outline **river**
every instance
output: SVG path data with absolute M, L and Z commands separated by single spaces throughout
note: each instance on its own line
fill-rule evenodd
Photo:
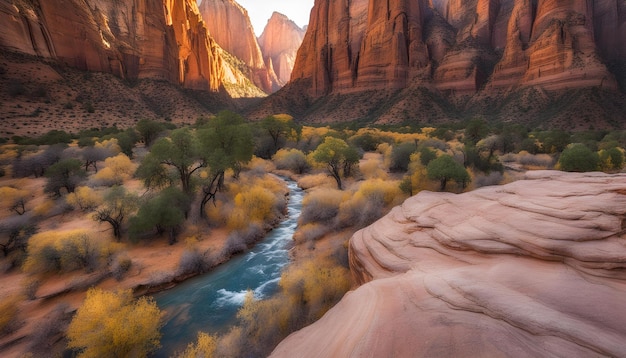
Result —
M 155 353 L 155 357 L 168 357 L 175 352 L 183 350 L 189 342 L 195 342 L 198 332 L 225 332 L 235 323 L 237 310 L 241 307 L 248 288 L 253 290 L 256 298 L 265 298 L 276 292 L 282 269 L 289 261 L 288 248 L 296 229 L 301 210 L 304 193 L 295 182 L 287 180 L 290 194 L 287 217 L 250 251 L 235 257 L 210 272 L 186 281 L 169 290 L 153 295 L 160 308 L 166 312 L 165 324 L 162 328 L 161 349 Z

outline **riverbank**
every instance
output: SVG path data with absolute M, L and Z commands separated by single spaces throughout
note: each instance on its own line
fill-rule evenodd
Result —
M 209 228 L 203 223 L 192 225 L 186 225 L 175 244 L 169 245 L 167 238 L 156 238 L 148 242 L 118 244 L 115 249 L 122 255 L 129 258 L 131 263 L 128 271 L 115 278 L 109 266 L 93 272 L 78 271 L 40 275 L 30 275 L 14 269 L 3 274 L 0 283 L 0 291 L 3 297 L 24 297 L 17 306 L 18 316 L 13 332 L 0 337 L 0 350 L 2 357 L 21 357 L 27 352 L 40 349 L 39 345 L 43 346 L 49 355 L 60 355 L 65 348 L 64 332 L 76 309 L 82 304 L 87 288 L 98 287 L 106 290 L 131 289 L 137 296 L 159 292 L 169 289 L 203 272 L 181 272 L 180 267 L 182 257 L 189 251 L 195 251 L 211 257 L 212 270 L 228 261 L 235 254 L 221 255 L 228 243 L 231 231 L 225 228 Z M 73 212 L 56 216 L 44 223 L 42 230 L 54 229 L 61 230 L 90 227 L 96 232 L 108 235 L 110 230 L 109 224 L 94 222 L 89 215 L 77 215 Z M 285 196 L 288 192 L 287 184 L 281 180 Z M 268 224 L 265 229 L 269 231 L 272 226 Z

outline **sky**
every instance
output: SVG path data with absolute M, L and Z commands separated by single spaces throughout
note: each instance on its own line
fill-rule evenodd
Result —
M 273 12 L 276 11 L 285 15 L 301 27 L 308 24 L 311 9 L 315 0 L 236 0 L 236 2 L 243 6 L 247 10 L 257 37 L 260 36 Z

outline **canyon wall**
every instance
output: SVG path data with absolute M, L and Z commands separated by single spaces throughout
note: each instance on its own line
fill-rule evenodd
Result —
M 359 288 L 346 294 L 340 302 L 315 323 L 287 337 L 272 353 L 272 357 L 379 357 L 404 356 L 523 357 L 552 356 L 582 357 L 626 355 L 626 300 L 626 248 L 623 243 L 626 208 L 626 176 L 597 173 L 569 173 L 550 171 L 527 172 L 525 179 L 502 186 L 487 187 L 463 194 L 422 192 L 406 201 L 374 224 L 354 234 L 349 243 L 350 268 Z
M 0 47 L 46 58 L 57 59 L 69 66 L 84 70 L 111 73 L 122 78 L 132 80 L 146 78 L 161 79 L 180 84 L 186 88 L 201 90 L 218 91 L 223 84 L 223 65 L 219 47 L 205 27 L 194 0 L 136 0 L 125 2 L 101 0 L 65 0 L 52 2 L 36 0 L 29 2 L 10 0 L 0 0 Z
M 306 32 L 297 25 L 286 16 L 274 11 L 258 40 L 259 45 L 263 54 L 267 67 L 271 69 L 276 75 L 281 86 L 284 86 L 290 79 L 295 62 L 297 52 L 302 42 L 305 33 Z
M 428 0 L 406 1 L 357 0 L 348 2 L 322 0 L 315 3 L 307 33 L 295 64 L 293 81 L 303 80 L 311 83 L 309 93 L 313 98 L 327 94 L 419 86 L 433 88 L 452 96 L 470 96 L 481 91 L 495 92 L 535 86 L 551 91 L 596 87 L 614 91 L 619 89 L 614 75 L 606 65 L 612 61 L 624 62 L 626 41 L 626 3 L 622 0 L 576 1 L 556 0 Z
M 268 69 L 265 62 L 251 23 L 250 19 L 246 10 L 233 0 L 203 0 L 199 6 L 200 12 L 211 35 L 222 48 L 243 62 L 249 69 L 249 77 L 252 82 L 267 93 L 272 93 L 281 87 L 277 82 L 274 72 Z

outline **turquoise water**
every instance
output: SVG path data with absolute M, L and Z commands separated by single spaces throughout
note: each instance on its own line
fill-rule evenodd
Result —
M 210 272 L 186 281 L 169 290 L 153 295 L 160 308 L 166 312 L 164 325 L 161 330 L 162 336 L 161 343 L 162 347 L 154 356 L 159 357 L 168 357 L 173 353 L 184 349 L 188 343 L 196 340 L 198 331 L 211 332 L 223 332 L 236 322 L 236 313 L 241 306 L 248 288 L 253 290 L 256 298 L 266 298 L 276 292 L 282 269 L 289 263 L 288 248 L 297 226 L 297 221 L 301 211 L 303 192 L 293 181 L 287 181 L 290 192 L 287 218 L 283 221 L 249 252 L 235 257 Z

